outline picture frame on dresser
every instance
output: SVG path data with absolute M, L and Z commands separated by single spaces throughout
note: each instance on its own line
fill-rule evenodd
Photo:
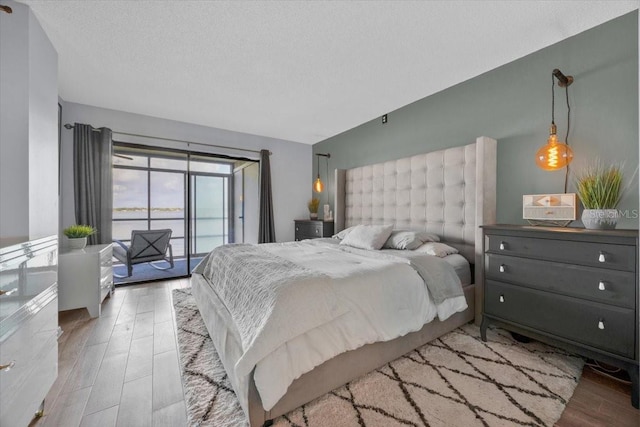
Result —
M 485 342 L 487 326 L 493 325 L 510 331 L 625 370 L 629 373 L 632 384 L 631 401 L 634 408 L 639 408 L 639 377 L 638 256 L 638 230 L 591 230 L 575 228 L 522 226 L 517 225 L 483 225 L 485 273 L 481 336 Z

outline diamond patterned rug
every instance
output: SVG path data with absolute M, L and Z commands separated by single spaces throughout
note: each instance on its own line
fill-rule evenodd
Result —
M 582 371 L 583 359 L 537 342 L 522 344 L 513 340 L 509 333 L 499 329 L 489 330 L 487 343 L 480 340 L 478 327 L 466 325 L 434 341 L 275 420 L 274 426 L 341 427 L 422 426 L 552 426 L 560 417 L 577 384 Z M 189 289 L 178 289 L 173 291 L 181 366 L 190 423 L 194 426 L 234 427 L 248 425 L 210 338 Z

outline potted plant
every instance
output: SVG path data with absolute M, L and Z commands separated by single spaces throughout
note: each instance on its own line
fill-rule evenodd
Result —
M 67 237 L 68 241 L 68 247 L 72 249 L 82 249 L 86 246 L 87 242 L 87 237 L 95 233 L 96 233 L 96 229 L 88 225 L 73 225 L 63 230 L 63 234 Z
M 308 207 L 310 214 L 310 219 L 317 219 L 318 215 L 319 202 L 320 202 L 318 198 L 312 198 L 308 203 Z
M 621 165 L 616 164 L 606 167 L 598 161 L 593 164 L 586 167 L 583 171 L 576 174 L 576 181 L 577 193 L 584 207 L 581 219 L 586 229 L 615 229 L 619 215 L 617 208 L 624 192 L 628 186 L 623 188 L 622 185 L 623 177 Z

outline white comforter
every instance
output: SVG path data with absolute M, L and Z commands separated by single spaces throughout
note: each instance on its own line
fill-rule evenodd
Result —
M 330 292 L 335 293 L 340 304 L 337 316 L 305 332 L 291 337 L 267 353 L 251 358 L 251 367 L 246 363 L 247 357 L 241 358 L 230 375 L 235 375 L 238 383 L 249 374 L 255 362 L 254 380 L 265 410 L 270 410 L 286 392 L 290 384 L 298 377 L 339 354 L 374 342 L 390 340 L 417 330 L 437 316 L 442 320 L 459 311 L 466 309 L 467 305 L 463 296 L 449 299 L 437 306 L 432 302 L 423 280 L 405 258 L 376 254 L 372 256 L 365 251 L 347 251 L 331 242 L 316 239 L 302 242 L 260 245 L 261 247 L 278 256 L 331 278 Z M 290 322 L 295 325 L 296 316 L 292 316 Z

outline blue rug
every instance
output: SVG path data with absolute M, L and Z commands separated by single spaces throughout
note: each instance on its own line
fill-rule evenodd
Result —
M 191 258 L 191 265 L 187 266 L 187 259 L 182 259 L 174 260 L 174 268 L 166 270 L 159 270 L 151 266 L 149 263 L 137 264 L 133 266 L 132 277 L 119 278 L 115 275 L 126 276 L 127 272 L 126 266 L 122 264 L 114 264 L 113 268 L 114 274 L 114 282 L 116 285 L 123 284 L 130 284 L 140 282 L 158 280 L 165 280 L 180 277 L 188 276 L 193 269 L 202 259 L 201 256 L 196 258 Z M 168 263 L 158 263 L 161 267 L 168 266 Z

